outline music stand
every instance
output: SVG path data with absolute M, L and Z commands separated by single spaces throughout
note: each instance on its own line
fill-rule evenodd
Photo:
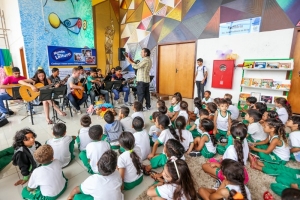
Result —
M 117 80 L 115 81 L 113 81 L 113 88 L 112 89 L 118 88 L 122 87 L 122 82 L 124 81 Z M 112 102 L 113 107 L 114 105 L 112 100 Z
M 109 92 L 111 97 L 111 102 L 113 106 L 112 88 L 114 84 L 114 82 L 110 81 L 104 81 L 105 85 L 105 88 L 103 88 Z
M 67 87 L 68 86 L 64 85 L 63 86 L 56 88 L 53 89 L 52 104 L 56 103 L 54 101 L 54 99 L 58 99 L 63 98 L 67 95 L 66 94 Z M 55 123 L 56 119 L 58 122 L 60 121 L 64 123 L 66 123 L 66 122 L 62 120 L 59 117 L 58 119 L 57 112 L 56 113 L 53 106 L 53 118 L 52 118 Z M 55 111 L 55 116 L 54 114 Z

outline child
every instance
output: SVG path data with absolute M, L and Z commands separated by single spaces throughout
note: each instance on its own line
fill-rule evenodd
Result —
M 217 144 L 217 148 L 216 149 L 218 154 L 223 155 L 224 155 L 225 152 L 227 148 L 231 145 L 233 145 L 233 138 L 231 134 L 229 133 L 228 137 L 227 144 L 221 143 L 222 144 Z M 238 123 L 241 123 L 237 120 L 232 120 L 231 125 L 232 126 L 233 126 Z
M 286 99 L 282 97 L 279 97 L 274 100 L 276 108 L 276 112 L 278 113 L 279 118 L 282 122 L 284 125 L 287 121 L 289 117 L 290 118 L 292 115 L 291 107 L 287 100 Z
M 232 100 L 232 95 L 228 93 L 227 93 L 224 95 L 224 99 L 228 98 L 228 99 Z
M 117 165 L 117 153 L 112 150 L 107 150 L 101 157 L 97 164 L 99 174 L 94 174 L 87 178 L 84 182 L 79 185 L 81 186 L 76 186 L 70 194 L 67 200 L 72 200 L 74 197 L 74 200 L 87 199 L 120 199 L 120 200 L 124 198 L 121 191 L 122 181 L 121 177 L 119 173 L 116 169 Z
M 158 100 L 156 104 L 157 110 L 158 112 L 159 107 L 164 106 L 165 106 L 165 101 L 163 100 Z M 152 114 L 149 118 L 152 122 L 153 118 L 153 117 Z
M 180 106 L 180 110 L 178 114 L 178 118 L 179 116 L 183 116 L 185 119 L 187 123 L 189 119 L 188 108 L 188 103 L 185 101 L 181 101 Z M 171 118 L 175 120 L 172 121 L 174 121 L 177 119 Z
M 36 161 L 42 165 L 34 170 L 29 180 L 28 186 L 23 188 L 22 195 L 23 199 L 57 199 L 65 191 L 67 187 L 68 181 L 64 176 L 61 165 L 60 161 L 53 159 L 54 153 L 52 147 L 46 144 L 38 148 L 34 153 L 34 157 Z
M 226 150 L 222 158 L 223 160 L 228 159 L 235 160 L 233 161 L 238 161 L 241 165 L 245 166 L 246 165 L 249 153 L 249 148 L 246 139 L 245 139 L 247 135 L 247 126 L 241 123 L 236 123 L 231 126 L 230 132 L 232 136 L 233 140 L 233 145 L 230 145 Z M 209 162 L 202 165 L 203 170 L 207 173 L 214 178 L 218 178 L 217 182 L 216 183 L 217 187 L 219 187 L 219 183 L 224 180 L 224 176 L 222 170 L 220 170 L 220 167 L 223 161 L 219 161 L 213 158 L 212 158 L 207 161 Z M 244 184 L 247 184 L 249 180 L 248 174 L 246 169 L 244 166 L 244 170 L 245 178 Z
M 228 111 L 229 111 L 231 115 L 231 119 L 233 120 L 237 120 L 239 116 L 239 109 L 235 106 L 233 105 L 231 99 L 226 98 L 225 100 L 228 102 L 229 108 L 228 106 Z
M 166 115 L 168 110 L 166 106 L 161 106 L 158 108 L 158 112 L 160 112 L 160 113 L 165 115 L 165 113 Z
M 300 192 L 299 188 L 295 189 L 296 188 L 289 188 L 285 189 L 282 193 L 282 197 L 281 195 L 282 200 L 295 200 L 300 199 Z
M 245 117 L 245 121 L 246 119 L 249 123 L 248 128 L 248 135 L 247 140 L 251 142 L 252 143 L 263 141 L 267 138 L 267 134 L 264 132 L 263 128 L 259 122 L 261 120 L 262 116 L 260 112 L 256 110 L 252 109 L 251 109 L 247 111 L 247 115 Z
M 171 100 L 171 107 L 169 109 L 170 112 L 169 112 L 166 114 L 170 117 L 171 121 L 174 121 L 177 117 L 179 113 L 180 109 L 180 103 L 182 100 L 179 95 L 174 95 Z
M 227 134 L 231 124 L 231 114 L 227 111 L 228 107 L 228 104 L 226 100 L 224 99 L 220 99 L 219 104 L 219 106 L 220 110 L 215 112 L 214 119 L 215 128 L 214 129 L 214 133 L 216 133 L 216 138 L 219 142 L 223 138 L 222 142 L 225 143 L 227 140 Z
M 202 99 L 202 103 L 205 104 L 210 103 L 208 102 L 212 102 L 212 99 L 210 98 L 211 94 L 211 92 L 207 90 L 207 91 L 204 92 L 204 98 Z
M 144 124 L 144 122 L 142 118 L 138 116 L 133 119 L 132 126 L 133 127 L 135 131 L 133 135 L 135 139 L 135 145 L 139 147 L 141 150 L 141 159 L 144 160 L 148 158 L 146 157 L 150 154 L 151 150 L 150 146 L 150 142 L 147 131 L 144 128 L 143 130 Z
M 160 144 L 164 144 L 170 139 L 175 139 L 179 140 L 179 136 L 177 135 L 175 130 L 170 126 L 169 125 L 169 120 L 168 116 L 164 115 L 159 115 L 156 121 L 156 126 L 160 129 L 162 130 L 156 142 L 154 143 L 152 151 L 148 156 L 148 160 L 149 158 L 151 163 L 157 162 L 160 158 L 161 155 L 155 157 L 157 158 L 153 159 L 152 159 L 156 154 L 157 149 L 159 145 Z
M 33 155 L 34 153 L 41 145 L 38 141 L 34 141 L 37 136 L 31 129 L 27 128 L 17 131 L 14 137 L 13 147 L 15 151 L 12 159 L 13 163 L 13 165 L 18 166 L 23 176 L 23 179 L 18 180 L 14 185 L 16 186 L 25 184 L 27 182 L 32 171 L 39 166 L 39 163 L 34 159 Z
M 121 176 L 123 183 L 124 183 L 122 187 L 126 190 L 130 190 L 137 186 L 138 185 L 143 181 L 142 166 L 141 161 L 141 149 L 137 146 L 135 144 L 135 139 L 132 133 L 128 132 L 122 132 L 119 138 L 119 142 L 120 146 L 124 148 L 125 152 L 120 155 L 118 159 L 117 166 L 117 168 Z
M 163 171 L 163 177 L 166 183 L 160 182 L 150 187 L 147 192 L 148 196 L 152 197 L 152 199 L 156 199 L 156 198 L 169 200 L 178 199 L 197 199 L 197 195 L 195 189 L 195 184 L 188 166 L 184 160 L 177 159 L 176 157 L 172 157 L 166 164 Z
M 122 131 L 122 127 L 120 122 L 119 120 L 115 120 L 114 117 L 113 113 L 111 111 L 107 111 L 104 115 L 104 119 L 107 124 L 104 127 L 104 137 L 102 137 L 102 140 L 106 140 L 107 141 L 111 144 L 113 149 L 117 149 L 119 148 L 118 139 Z
M 200 98 L 198 97 L 197 96 L 194 100 L 194 113 L 197 117 L 199 114 L 199 110 L 202 109 L 202 102 Z
M 187 131 L 188 129 L 192 134 L 193 138 L 199 137 L 200 136 L 201 138 L 202 132 L 202 131 L 199 126 L 202 119 L 209 118 L 209 112 L 205 109 L 200 109 L 199 112 L 199 118 L 195 121 L 193 126 L 188 125 L 187 127 Z
M 130 111 L 128 107 L 124 106 L 122 106 L 119 112 L 119 118 L 122 128 L 123 131 L 127 131 L 133 133 L 134 131 L 134 129 L 132 127 L 132 121 L 133 121 L 131 117 L 129 115 Z
M 244 173 L 244 169 L 243 165 L 236 161 L 229 159 L 224 159 L 221 164 L 221 169 L 225 178 L 220 187 L 215 189 L 203 188 L 199 188 L 198 193 L 203 199 L 217 200 L 218 199 L 238 199 L 251 200 L 251 195 L 249 190 L 245 185 L 244 183 L 245 179 Z
M 101 141 L 101 139 L 103 135 L 103 130 L 101 126 L 102 125 L 93 125 L 89 130 L 89 135 L 93 142 L 89 143 L 86 148 L 86 152 L 84 151 L 80 152 L 79 157 L 82 161 L 84 165 L 87 169 L 88 173 L 93 174 L 99 173 L 98 172 L 98 168 L 97 163 L 100 158 L 103 154 L 106 151 L 110 149 L 110 145 L 105 141 Z
M 291 154 L 291 160 L 293 160 L 299 162 L 300 162 L 300 117 L 298 116 L 292 116 L 290 120 L 287 121 L 286 126 L 290 128 L 292 132 L 289 135 L 289 144 L 291 148 L 290 150 Z
M 194 141 L 194 151 L 191 152 L 190 149 L 187 153 L 192 157 L 197 157 L 202 155 L 206 158 L 212 158 L 216 153 L 216 147 L 217 141 L 213 133 L 214 125 L 213 121 L 212 121 L 208 119 L 202 119 L 200 124 L 200 128 L 202 131 L 202 136 L 200 137 L 196 137 Z
M 272 167 L 269 165 L 280 164 L 287 164 L 285 163 L 289 161 L 290 156 L 290 152 L 289 148 L 285 134 L 285 130 L 284 126 L 280 120 L 278 119 L 267 119 L 264 128 L 264 132 L 268 134 L 269 136 L 263 141 L 255 143 L 254 144 L 249 146 L 249 148 L 253 151 L 258 152 L 259 159 L 263 162 L 261 162 L 257 161 L 256 157 L 251 155 L 249 158 L 250 158 L 251 167 L 255 169 L 259 170 L 267 174 L 272 174 L 268 169 Z M 269 146 L 265 149 L 260 149 L 255 147 L 256 145 L 267 144 L 269 143 Z
M 182 145 L 184 146 L 185 152 L 188 151 L 190 152 L 193 148 L 194 144 L 193 136 L 192 136 L 191 132 L 185 129 L 186 127 L 186 121 L 184 117 L 183 116 L 179 116 L 176 120 L 175 122 L 176 132 L 179 137 L 179 139 Z
M 214 120 L 214 115 L 218 108 L 217 104 L 213 103 L 215 102 L 211 102 L 206 104 L 206 108 L 204 109 L 207 109 L 209 113 L 209 118 L 210 120 Z
M 74 153 L 74 145 L 76 137 L 77 136 L 70 136 L 66 135 L 66 125 L 63 123 L 58 123 L 53 126 L 53 134 L 55 138 L 47 140 L 46 144 L 50 145 L 53 149 L 54 153 L 54 159 L 56 159 L 61 162 L 61 167 L 66 167 L 75 157 L 73 153 Z
M 213 102 L 216 104 L 218 109 L 219 109 L 219 103 L 221 98 L 214 98 Z
M 91 121 L 91 119 L 89 115 L 85 115 L 83 116 L 82 116 L 80 121 L 82 126 L 83 126 L 79 131 L 78 138 L 77 136 L 76 140 L 78 144 L 79 151 L 83 151 L 86 150 L 86 147 L 88 143 L 92 142 L 91 138 L 89 137 L 88 132 L 90 127 Z
M 154 111 L 152 115 L 153 119 L 153 120 L 155 124 L 151 126 L 149 130 L 149 132 L 150 146 L 152 147 L 157 139 L 161 131 L 156 125 L 155 126 L 157 119 L 157 118 L 160 114 L 161 116 L 161 113 L 157 111 L 155 113 Z
M 138 116 L 141 117 L 145 122 L 143 111 L 143 107 L 142 103 L 141 103 L 137 101 L 133 103 L 133 109 L 134 113 L 131 115 L 132 120 L 133 119 Z
M 267 110 L 267 105 L 264 103 L 260 102 L 256 102 L 253 107 L 253 109 L 257 110 L 263 115 Z
M 247 115 L 247 110 L 252 109 L 254 105 L 257 101 L 256 97 L 255 97 L 249 96 L 251 97 L 247 97 L 246 100 L 246 105 L 242 108 L 242 112 L 241 117 L 245 117 L 246 113 Z

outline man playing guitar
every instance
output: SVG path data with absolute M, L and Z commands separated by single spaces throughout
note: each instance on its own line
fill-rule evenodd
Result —
M 125 82 L 123 82 L 122 86 L 118 89 L 113 89 L 112 91 L 114 94 L 114 99 L 116 102 L 119 98 L 119 94 L 120 92 L 124 92 L 125 93 L 124 100 L 126 106 L 127 106 L 131 105 L 128 103 L 129 89 L 125 84 Z M 111 81 L 125 81 L 125 80 L 122 75 L 121 72 L 122 72 L 122 68 L 119 66 L 118 65 L 115 69 L 115 74 L 112 75 L 112 77 Z
M 18 84 L 18 81 L 27 79 L 23 76 L 20 76 L 20 71 L 18 67 L 13 67 L 12 69 L 13 75 L 6 78 L 4 80 L 0 85 L 0 89 L 10 89 L 13 87 L 12 84 Z M 12 100 L 12 96 L 5 92 L 0 94 L 0 112 L 9 115 L 15 114 L 14 113 L 13 111 L 9 111 L 6 107 L 5 109 L 4 102 L 2 101 L 7 100 Z
M 75 110 L 79 116 L 81 114 L 80 105 L 86 101 L 87 99 L 87 94 L 85 93 L 84 92 L 81 99 L 77 99 L 77 98 L 73 96 L 72 91 L 77 90 L 85 91 L 84 90 L 84 88 L 85 87 L 76 85 L 77 84 L 79 83 L 80 70 L 77 68 L 73 68 L 72 74 L 71 76 L 68 80 L 67 85 L 67 96 L 73 106 L 74 106 Z
M 52 82 L 50 83 L 59 83 L 59 85 L 63 85 L 65 84 L 64 80 L 62 83 L 60 78 L 59 75 L 59 69 L 57 68 L 53 68 L 52 71 L 52 75 L 47 78 Z
M 107 90 L 103 90 L 103 84 L 100 79 L 101 78 L 95 78 L 97 77 L 97 73 L 96 69 L 91 69 L 90 74 L 91 75 L 87 77 L 87 88 L 88 92 L 90 95 L 93 106 L 94 104 L 96 95 L 103 94 L 105 97 L 105 102 L 108 103 L 109 103 L 109 94 Z

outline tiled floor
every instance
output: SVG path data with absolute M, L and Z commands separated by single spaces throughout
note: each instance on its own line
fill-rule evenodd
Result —
M 34 108 L 39 112 L 43 114 L 34 115 L 34 125 L 31 125 L 30 116 L 23 120 L 22 119 L 26 114 L 24 105 L 17 104 L 9 106 L 13 111 L 17 111 L 16 114 L 7 119 L 11 122 L 0 129 L 0 150 L 4 149 L 12 145 L 14 135 L 16 131 L 27 126 L 36 132 L 37 136 L 36 140 L 43 144 L 49 139 L 52 138 L 52 126 L 47 124 L 41 107 Z M 16 200 L 22 199 L 21 196 L 22 186 L 14 186 L 15 182 L 22 177 L 18 168 L 14 166 L 11 163 L 0 172 L 0 200 L 5 200 L 9 199 Z M 58 199 L 66 199 L 68 195 L 75 186 L 77 186 L 85 180 L 89 175 L 78 157 L 78 150 L 76 147 L 75 150 L 76 158 L 69 166 L 63 169 L 65 175 L 69 180 L 67 191 Z M 67 111 L 68 117 L 61 117 L 61 119 L 65 121 L 67 126 L 67 135 L 77 135 L 80 128 L 80 119 L 82 115 L 78 115 L 74 114 L 72 118 Z M 144 177 L 143 183 L 132 190 L 124 192 L 125 200 L 131 200 L 135 199 L 154 182 L 150 177 Z M 156 110 L 156 99 L 152 99 L 152 110 L 144 113 L 146 121 L 146 129 L 149 129 L 152 123 L 148 120 L 151 113 Z M 92 125 L 97 124 L 103 125 L 105 124 L 104 120 L 94 114 L 92 117 Z M 192 100 L 187 100 L 190 110 L 192 109 Z M 166 101 L 167 105 L 170 102 Z

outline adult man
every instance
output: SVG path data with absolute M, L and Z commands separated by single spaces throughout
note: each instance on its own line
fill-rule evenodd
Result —
M 12 69 L 13 75 L 6 78 L 4 80 L 0 86 L 0 89 L 10 89 L 12 88 L 11 84 L 18 84 L 18 81 L 21 80 L 27 80 L 25 77 L 21 76 L 20 75 L 20 71 L 18 67 L 13 67 Z M 9 111 L 6 107 L 5 109 L 4 102 L 2 101 L 7 100 L 11 100 L 12 98 L 10 95 L 5 92 L 0 94 L 0 112 L 5 114 L 10 115 L 14 114 L 14 112 L 13 111 Z
M 91 99 L 91 103 L 94 104 L 96 95 L 95 92 L 95 90 L 97 90 L 96 92 L 103 94 L 105 97 L 105 102 L 108 103 L 109 103 L 109 94 L 107 90 L 103 90 L 103 85 L 100 80 L 100 78 L 97 78 L 97 73 L 96 69 L 91 69 L 90 74 L 91 75 L 87 77 L 87 89 Z M 94 83 L 94 88 L 93 86 Z
M 84 87 L 76 85 L 79 81 L 80 71 L 78 68 L 74 68 L 73 67 L 72 74 L 68 80 L 67 85 L 67 96 L 71 103 L 74 107 L 77 114 L 81 114 L 80 107 L 81 104 L 85 102 L 87 98 L 87 94 L 85 93 L 83 93 L 83 97 L 81 99 L 77 99 L 77 98 L 73 96 L 72 91 L 75 90 L 79 90 L 84 91 Z
M 126 106 L 129 106 L 128 99 L 129 93 L 129 89 L 126 85 L 122 84 L 120 88 L 116 89 L 115 87 L 112 91 L 114 94 L 114 99 L 116 102 L 119 98 L 119 94 L 120 92 L 124 92 L 125 93 L 124 100 Z M 126 80 L 123 77 L 121 71 L 122 73 L 122 68 L 118 66 L 115 68 L 115 72 L 116 73 L 112 74 L 112 78 L 111 81 L 121 81 L 119 80 L 123 81 Z
M 60 81 L 59 73 L 59 69 L 57 68 L 53 68 L 52 71 L 52 75 L 47 78 L 52 82 L 50 83 L 59 83 Z
M 78 66 L 78 68 L 80 72 L 79 75 L 80 73 L 79 78 L 79 80 L 85 79 L 86 77 L 86 75 L 83 67 L 82 66 Z
M 130 59 L 127 55 L 126 58 L 130 64 L 131 64 L 134 69 L 137 69 L 137 78 L 136 76 L 137 84 L 137 91 L 138 101 L 142 103 L 144 98 L 146 99 L 146 105 L 145 109 L 149 110 L 151 109 L 150 96 L 149 87 L 150 81 L 150 77 L 149 73 L 152 66 L 152 62 L 150 58 L 150 50 L 146 48 L 143 48 L 141 52 L 142 61 L 136 64 L 132 61 Z
M 198 60 L 197 58 L 197 63 L 198 67 L 197 65 L 196 68 L 195 81 L 197 88 L 197 94 L 200 99 L 204 98 L 204 83 L 207 78 L 208 72 L 207 74 L 207 69 L 204 65 L 203 67 L 203 60 L 204 59 L 200 58 Z M 201 92 L 201 96 L 200 94 Z

